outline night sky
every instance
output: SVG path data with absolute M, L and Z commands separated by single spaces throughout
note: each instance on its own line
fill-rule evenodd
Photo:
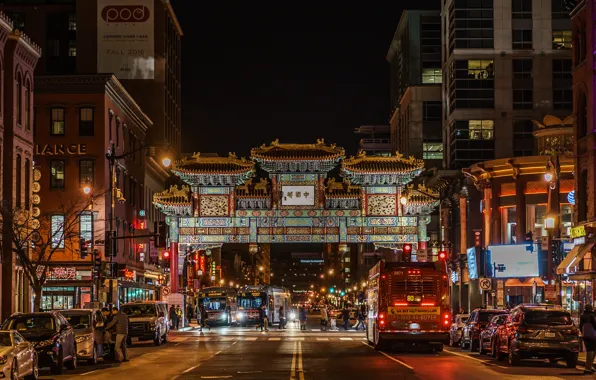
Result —
M 389 66 L 385 58 L 403 8 L 403 1 L 360 3 L 356 7 L 326 5 L 322 2 L 304 3 L 286 3 L 278 8 L 254 6 L 239 7 L 229 2 L 209 2 L 182 0 L 171 0 L 184 32 L 182 51 L 183 71 L 182 87 L 183 97 L 183 150 L 220 153 L 237 152 L 239 156 L 248 156 L 251 148 L 279 138 L 281 142 L 311 143 L 321 137 L 345 147 L 348 154 L 356 154 L 358 137 L 352 131 L 360 125 L 388 124 L 389 106 Z M 440 7 L 438 0 L 421 0 L 416 2 L 427 9 Z

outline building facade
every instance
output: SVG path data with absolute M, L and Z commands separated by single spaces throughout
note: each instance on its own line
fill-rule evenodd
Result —
M 424 159 L 427 167 L 442 167 L 443 149 L 441 127 L 441 83 L 442 79 L 441 58 L 441 19 L 438 8 L 436 11 L 422 11 L 408 10 L 403 12 L 386 58 L 390 65 L 390 84 L 391 100 L 390 127 L 393 152 L 398 151 L 406 156 L 413 156 Z
M 25 274 L 20 261 L 13 252 L 12 246 L 14 239 L 15 229 L 13 223 L 18 212 L 32 210 L 32 195 L 33 135 L 33 96 L 34 86 L 33 73 L 42 50 L 23 33 L 14 29 L 12 20 L 4 14 L 0 12 L 0 49 L 1 53 L 0 66 L 0 150 L 0 162 L 2 187 L 0 194 L 3 209 L 2 252 L 2 317 L 6 317 L 17 311 L 27 311 L 30 295 Z
M 533 145 L 533 126 L 531 120 L 541 120 L 546 114 L 564 118 L 572 113 L 571 68 L 571 22 L 564 0 L 488 0 L 480 2 L 469 0 L 443 0 L 442 5 L 443 24 L 442 51 L 444 72 L 442 90 L 445 95 L 443 114 L 443 139 L 445 143 L 444 166 L 449 169 L 459 169 L 468 167 L 478 162 L 509 157 L 531 156 L 538 153 Z
M 43 292 L 41 309 L 68 309 L 97 299 L 104 302 L 124 302 L 160 298 L 161 273 L 156 252 L 151 252 L 147 229 L 147 216 L 153 211 L 147 207 L 145 178 L 148 165 L 145 146 L 147 133 L 153 123 L 113 74 L 96 74 L 98 75 L 44 76 L 36 78 L 37 90 L 35 136 L 35 164 L 41 175 L 39 196 L 43 213 L 52 213 L 52 226 L 65 219 L 60 207 L 65 201 L 90 198 L 91 206 L 79 215 L 78 230 L 80 239 L 92 242 L 88 257 L 81 257 L 81 248 L 77 241 L 74 247 L 65 246 L 56 251 L 49 266 L 50 272 L 67 272 L 73 274 L 64 278 L 55 275 L 47 282 Z M 115 196 L 113 219 L 118 238 L 117 255 L 112 259 L 117 264 L 113 274 L 117 279 L 113 300 L 108 300 L 108 291 L 109 265 L 105 250 L 111 207 L 109 188 L 111 173 L 106 155 L 112 141 L 115 145 L 117 155 L 132 153 L 117 161 L 114 180 Z M 101 256 L 101 282 L 94 281 L 94 248 Z M 83 192 L 86 187 L 91 189 L 88 195 Z
M 368 125 L 366 126 L 361 126 L 355 129 L 355 133 L 361 137 L 359 141 L 359 150 L 365 151 L 369 155 L 373 155 L 390 156 L 392 147 L 391 140 L 390 127 L 387 125 Z

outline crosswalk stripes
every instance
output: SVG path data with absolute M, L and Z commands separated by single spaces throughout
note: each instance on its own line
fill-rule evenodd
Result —
M 354 339 L 350 338 L 345 338 L 341 337 L 340 340 L 345 341 L 351 341 Z
M 308 336 L 304 337 L 298 336 L 271 337 L 265 336 L 254 337 L 248 336 L 212 336 L 208 337 L 202 336 L 185 337 L 179 336 L 170 336 L 169 341 L 175 343 L 179 343 L 208 342 L 212 343 L 223 342 L 227 343 L 238 342 L 254 342 L 258 341 L 281 342 L 285 341 L 294 342 L 327 342 L 332 343 L 360 341 L 361 340 L 366 341 L 366 337 L 352 337 L 342 336 L 322 337 Z
M 317 341 L 329 341 L 329 338 L 316 338 Z
M 259 338 L 255 337 L 249 337 L 244 339 L 246 341 L 255 341 Z
M 269 341 L 281 341 L 281 338 L 268 338 Z

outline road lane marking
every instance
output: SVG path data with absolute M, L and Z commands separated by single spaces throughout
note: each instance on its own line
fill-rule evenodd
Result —
M 228 376 L 230 375 L 226 376 L 201 376 L 201 379 L 225 379 L 232 378 L 232 376 Z
M 269 341 L 281 341 L 281 338 L 268 338 Z
M 414 371 L 414 368 L 406 363 L 389 355 L 384 352 L 375 350 L 377 352 L 378 352 L 386 357 L 391 360 L 413 371 Z M 369 347 L 374 350 L 374 348 L 371 346 L 366 342 L 362 342 L 365 346 Z
M 316 338 L 317 341 L 329 341 L 329 338 Z
M 255 341 L 259 338 L 253 337 L 248 337 L 243 340 L 247 341 Z
M 302 355 L 302 342 L 298 342 L 298 367 L 299 380 L 304 380 L 304 373 Z
M 508 369 L 508 367 L 497 365 L 499 364 L 494 364 L 487 361 L 482 360 L 474 357 L 459 353 L 448 350 L 443 350 L 446 352 L 450 354 L 458 356 L 472 360 L 488 365 L 498 367 L 504 369 Z
M 202 363 L 200 363 L 196 365 L 192 367 L 191 367 L 186 370 L 182 372 L 184 374 L 190 372 L 199 367 Z M 224 350 L 219 350 L 221 351 L 218 351 L 210 357 L 205 360 L 204 362 L 206 362 L 210 360 L 221 353 Z
M 351 341 L 354 339 L 350 338 L 340 338 L 340 340 L 345 341 Z
M 94 371 L 87 372 L 80 375 L 80 376 L 84 376 L 100 371 L 98 370 L 92 370 Z
M 291 369 L 290 380 L 295 380 L 296 378 L 296 356 L 297 346 L 297 342 L 294 342 L 293 348 L 293 352 L 291 365 Z

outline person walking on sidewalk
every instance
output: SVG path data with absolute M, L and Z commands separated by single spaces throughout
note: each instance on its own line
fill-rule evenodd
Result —
M 307 316 L 307 311 L 305 305 L 302 305 L 299 309 L 299 314 L 300 330 L 304 331 L 306 330 Z
M 349 330 L 350 326 L 349 322 L 350 320 L 350 312 L 347 306 L 345 306 L 342 312 L 342 316 L 344 323 L 344 328 L 346 331 Z
M 204 306 L 202 305 L 200 305 L 200 311 L 199 309 L 200 317 L 200 331 L 204 330 L 202 329 L 204 328 L 208 328 L 210 332 L 211 329 L 208 323 L 208 314 Z
M 355 330 L 358 331 L 361 325 L 363 330 L 366 330 L 365 324 L 364 321 L 365 321 L 364 314 L 362 310 L 363 309 L 358 309 L 357 314 L 357 320 L 358 322 L 355 327 Z
M 176 309 L 175 310 L 177 317 L 176 326 L 176 330 L 178 330 L 179 329 L 183 319 L 183 314 L 180 305 L 176 305 Z
M 285 318 L 284 307 L 282 306 L 280 306 L 279 311 L 279 329 L 285 329 L 285 323 L 286 319 Z
M 129 325 L 128 315 L 119 310 L 115 307 L 113 307 L 112 311 L 116 312 L 112 321 L 106 327 L 107 330 L 114 329 L 116 334 L 115 345 L 116 360 L 120 362 L 129 362 L 128 353 L 126 345 L 128 330 L 128 323 Z
M 191 320 L 193 317 L 193 310 L 194 310 L 191 303 L 189 302 L 188 301 L 186 308 L 187 321 L 187 325 L 190 326 Z
M 593 367 L 595 357 L 596 345 L 596 317 L 592 305 L 586 305 L 583 313 L 580 319 L 580 331 L 581 329 L 586 351 L 586 357 L 584 374 L 592 374 L 596 372 Z
M 266 308 L 264 304 L 259 310 L 259 316 L 260 324 L 255 328 L 258 330 L 260 326 L 262 332 L 263 331 L 268 331 L 268 320 L 266 312 Z
M 171 328 L 174 330 L 177 330 L 178 318 L 175 307 L 173 304 L 170 308 L 169 312 L 169 316 L 171 324 Z
M 328 320 L 328 316 L 327 309 L 325 305 L 323 305 L 320 310 L 321 325 L 321 329 L 322 331 L 326 331 L 327 330 Z

